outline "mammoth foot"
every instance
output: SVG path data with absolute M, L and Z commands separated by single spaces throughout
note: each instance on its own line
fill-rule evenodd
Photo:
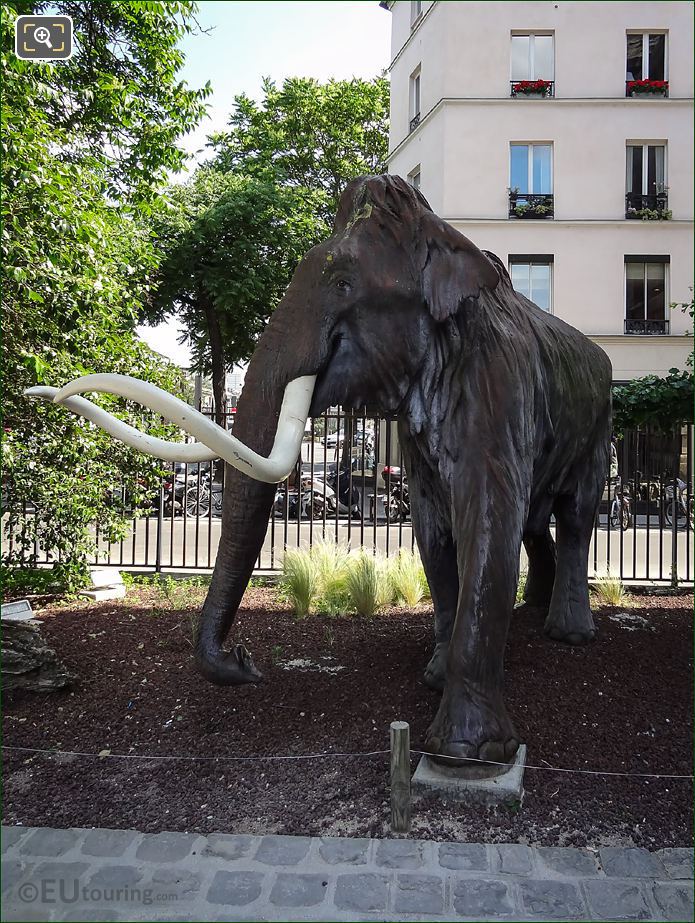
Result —
M 552 607 L 545 621 L 544 630 L 547 636 L 554 640 L 576 646 L 587 644 L 595 640 L 597 636 L 597 630 L 590 609 L 581 607 L 573 607 L 569 604 L 562 607 Z
M 427 686 L 436 691 L 442 692 L 444 688 L 446 680 L 446 662 L 448 650 L 448 642 L 437 642 L 434 652 L 424 672 L 424 681 Z
M 472 776 L 495 775 L 504 770 L 502 766 L 495 770 L 494 764 L 505 764 L 513 761 L 519 746 L 519 739 L 500 697 L 487 697 L 466 689 L 452 690 L 449 684 L 445 690 L 439 710 L 427 733 L 424 749 L 434 761 L 444 766 L 469 768 Z
M 257 684 L 263 682 L 263 676 L 255 666 L 249 651 L 243 644 L 238 644 L 230 651 L 221 650 L 210 653 L 200 650 L 196 651 L 196 662 L 198 669 L 206 679 L 218 685 L 232 685 Z

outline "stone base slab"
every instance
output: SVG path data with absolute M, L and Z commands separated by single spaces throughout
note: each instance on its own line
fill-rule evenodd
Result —
M 506 771 L 496 777 L 473 779 L 464 776 L 465 768 L 448 768 L 433 761 L 430 757 L 423 755 L 412 778 L 411 788 L 414 794 L 425 795 L 435 795 L 458 801 L 472 801 L 485 804 L 519 803 L 523 797 L 523 779 L 526 757 L 526 745 L 521 744 L 518 749 L 515 760 Z

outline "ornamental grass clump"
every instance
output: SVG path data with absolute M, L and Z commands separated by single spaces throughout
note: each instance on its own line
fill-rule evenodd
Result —
M 331 616 L 339 615 L 348 612 L 351 606 L 350 597 L 347 587 L 347 576 L 350 560 L 349 552 L 345 546 L 333 541 L 320 540 L 312 547 L 311 554 L 316 568 L 317 586 L 317 596 L 315 606 L 316 610 Z
M 284 556 L 281 588 L 284 596 L 291 602 L 296 616 L 302 618 L 309 614 L 317 594 L 318 584 L 317 568 L 316 563 L 310 552 L 304 549 L 287 549 Z
M 417 552 L 401 549 L 396 557 L 392 561 L 390 567 L 390 574 L 395 600 L 411 608 L 415 607 L 425 598 L 429 590 L 420 556 Z
M 362 548 L 351 557 L 346 576 L 346 585 L 352 605 L 358 614 L 367 617 L 372 617 L 377 612 L 390 604 L 393 599 L 393 588 L 387 564 L 382 560 L 368 553 Z
M 635 602 L 620 579 L 611 575 L 609 572 L 606 576 L 598 577 L 591 591 L 595 601 L 600 605 L 615 607 L 629 608 L 634 606 Z

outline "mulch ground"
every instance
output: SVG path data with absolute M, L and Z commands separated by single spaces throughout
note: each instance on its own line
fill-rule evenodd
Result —
M 267 587 L 248 591 L 233 637 L 246 643 L 267 680 L 259 687 L 216 689 L 191 668 L 192 629 L 203 591 L 144 588 L 118 603 L 51 605 L 41 612 L 45 636 L 78 679 L 71 690 L 48 694 L 17 693 L 5 697 L 3 744 L 77 752 L 206 757 L 201 761 L 98 758 L 5 752 L 4 822 L 13 824 L 170 830 L 373 836 L 388 835 L 388 756 L 226 762 L 212 757 L 387 750 L 391 720 L 409 720 L 413 748 L 419 746 L 439 700 L 420 680 L 432 648 L 432 609 L 384 614 L 372 619 L 311 617 L 298 622 Z M 589 648 L 570 648 L 545 639 L 539 614 L 516 615 L 511 628 L 506 659 L 507 704 L 533 765 L 627 773 L 692 773 L 692 597 L 651 596 L 629 611 L 604 608 L 596 615 L 600 639 Z M 414 804 L 412 837 L 558 845 L 686 846 L 692 844 L 692 784 L 686 780 L 631 778 L 526 769 L 524 802 L 515 808 L 490 808 L 423 798 Z

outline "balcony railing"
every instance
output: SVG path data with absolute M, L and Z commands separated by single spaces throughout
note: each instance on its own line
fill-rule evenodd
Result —
M 653 80 L 646 79 L 642 80 L 626 80 L 625 89 L 625 93 L 626 97 L 631 97 L 648 98 L 652 97 L 659 98 L 666 98 L 669 94 L 669 82 L 666 80 Z
M 510 191 L 509 196 L 509 217 L 516 218 L 553 218 L 554 212 L 554 198 L 553 194 L 530 194 Z
M 638 219 L 654 217 L 659 218 L 666 219 L 670 217 L 670 213 L 668 210 L 668 195 L 666 192 L 647 194 L 628 192 L 626 195 L 626 218 L 631 219 Z
M 415 130 L 419 124 L 421 119 L 421 115 L 422 114 L 418 113 L 410 119 L 409 128 L 410 133 Z
M 658 320 L 654 319 L 625 319 L 625 334 L 632 335 L 667 335 L 670 331 L 670 324 L 669 320 L 665 319 Z
M 510 96 L 513 98 L 550 98 L 554 97 L 554 81 L 544 80 L 540 79 L 538 80 L 522 80 L 510 81 Z

